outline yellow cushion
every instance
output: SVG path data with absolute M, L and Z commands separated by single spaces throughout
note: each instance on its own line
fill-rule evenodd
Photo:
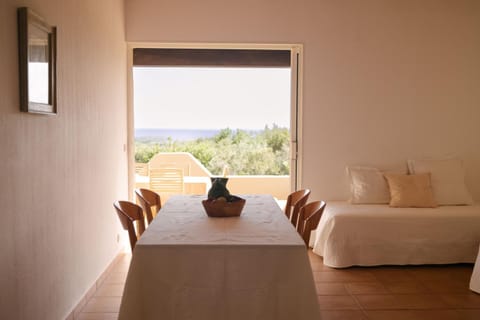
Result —
M 432 208 L 437 206 L 432 190 L 431 183 L 430 173 L 425 173 L 413 175 L 395 174 L 388 173 L 384 175 L 388 182 L 391 199 L 390 204 L 391 207 L 409 207 Z

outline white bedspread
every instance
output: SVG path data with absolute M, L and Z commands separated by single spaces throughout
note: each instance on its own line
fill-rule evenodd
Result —
M 466 206 L 442 206 L 435 208 L 392 208 L 387 205 L 359 205 L 346 202 L 329 202 L 317 228 L 313 252 L 324 257 L 324 264 L 333 267 L 346 267 L 356 265 L 366 266 L 392 264 L 394 265 L 419 264 L 471 263 L 475 261 L 480 241 L 480 205 Z

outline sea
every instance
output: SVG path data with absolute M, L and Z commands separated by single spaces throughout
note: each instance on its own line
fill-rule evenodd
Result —
M 171 138 L 172 140 L 183 141 L 195 140 L 199 138 L 211 138 L 221 131 L 218 129 L 170 129 L 148 128 L 136 128 L 135 131 L 135 139 L 146 139 L 165 140 Z
M 213 137 L 219 133 L 223 129 L 170 129 L 148 128 L 135 128 L 135 140 L 157 140 L 161 141 L 170 138 L 174 141 L 188 141 L 195 140 L 199 138 L 209 138 Z M 264 130 L 238 129 L 233 129 L 233 131 L 239 130 L 243 130 L 252 135 L 258 134 Z

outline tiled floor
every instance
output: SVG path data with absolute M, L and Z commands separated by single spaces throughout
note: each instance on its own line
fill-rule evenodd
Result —
M 316 285 L 322 320 L 338 320 L 342 319 L 351 320 L 386 320 L 442 320 L 453 319 L 457 320 L 480 319 L 480 294 L 473 293 L 468 288 L 473 266 L 467 264 L 444 266 L 413 266 L 355 267 L 344 269 L 333 269 L 323 265 L 322 258 L 309 251 L 309 255 Z M 131 256 L 126 253 L 114 267 L 94 296 L 89 300 L 76 319 L 91 320 L 117 319 L 121 296 Z
M 126 277 L 131 259 L 131 254 L 121 254 L 123 255 L 113 267 L 111 271 L 107 276 L 99 288 L 83 308 L 78 317 L 75 317 L 75 320 L 79 319 L 84 320 L 109 320 L 118 318 L 118 313 Z
M 441 266 L 409 266 L 355 267 L 344 269 L 334 269 L 324 266 L 321 257 L 309 252 L 310 259 L 314 276 L 322 319 L 347 319 L 351 320 L 362 319 L 415 320 L 480 319 L 480 295 L 469 291 L 469 281 L 474 265 L 468 264 Z

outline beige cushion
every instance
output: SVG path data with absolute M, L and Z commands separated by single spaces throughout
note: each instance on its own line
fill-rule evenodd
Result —
M 444 159 L 442 160 L 409 160 L 407 161 L 410 173 L 415 174 L 430 172 L 433 192 L 436 200 L 439 205 L 470 205 L 474 203 L 471 195 L 469 192 L 465 183 L 465 177 L 463 163 L 461 159 Z
M 417 207 L 432 208 L 438 206 L 433 195 L 431 184 L 430 173 L 418 174 L 414 175 L 394 174 L 385 173 L 384 175 L 387 180 L 389 187 L 391 200 L 390 201 L 390 207 Z
M 352 166 L 347 167 L 347 172 L 350 182 L 350 187 L 351 193 L 350 202 L 354 204 L 386 204 L 390 202 L 390 195 L 387 182 L 381 171 L 375 168 Z

